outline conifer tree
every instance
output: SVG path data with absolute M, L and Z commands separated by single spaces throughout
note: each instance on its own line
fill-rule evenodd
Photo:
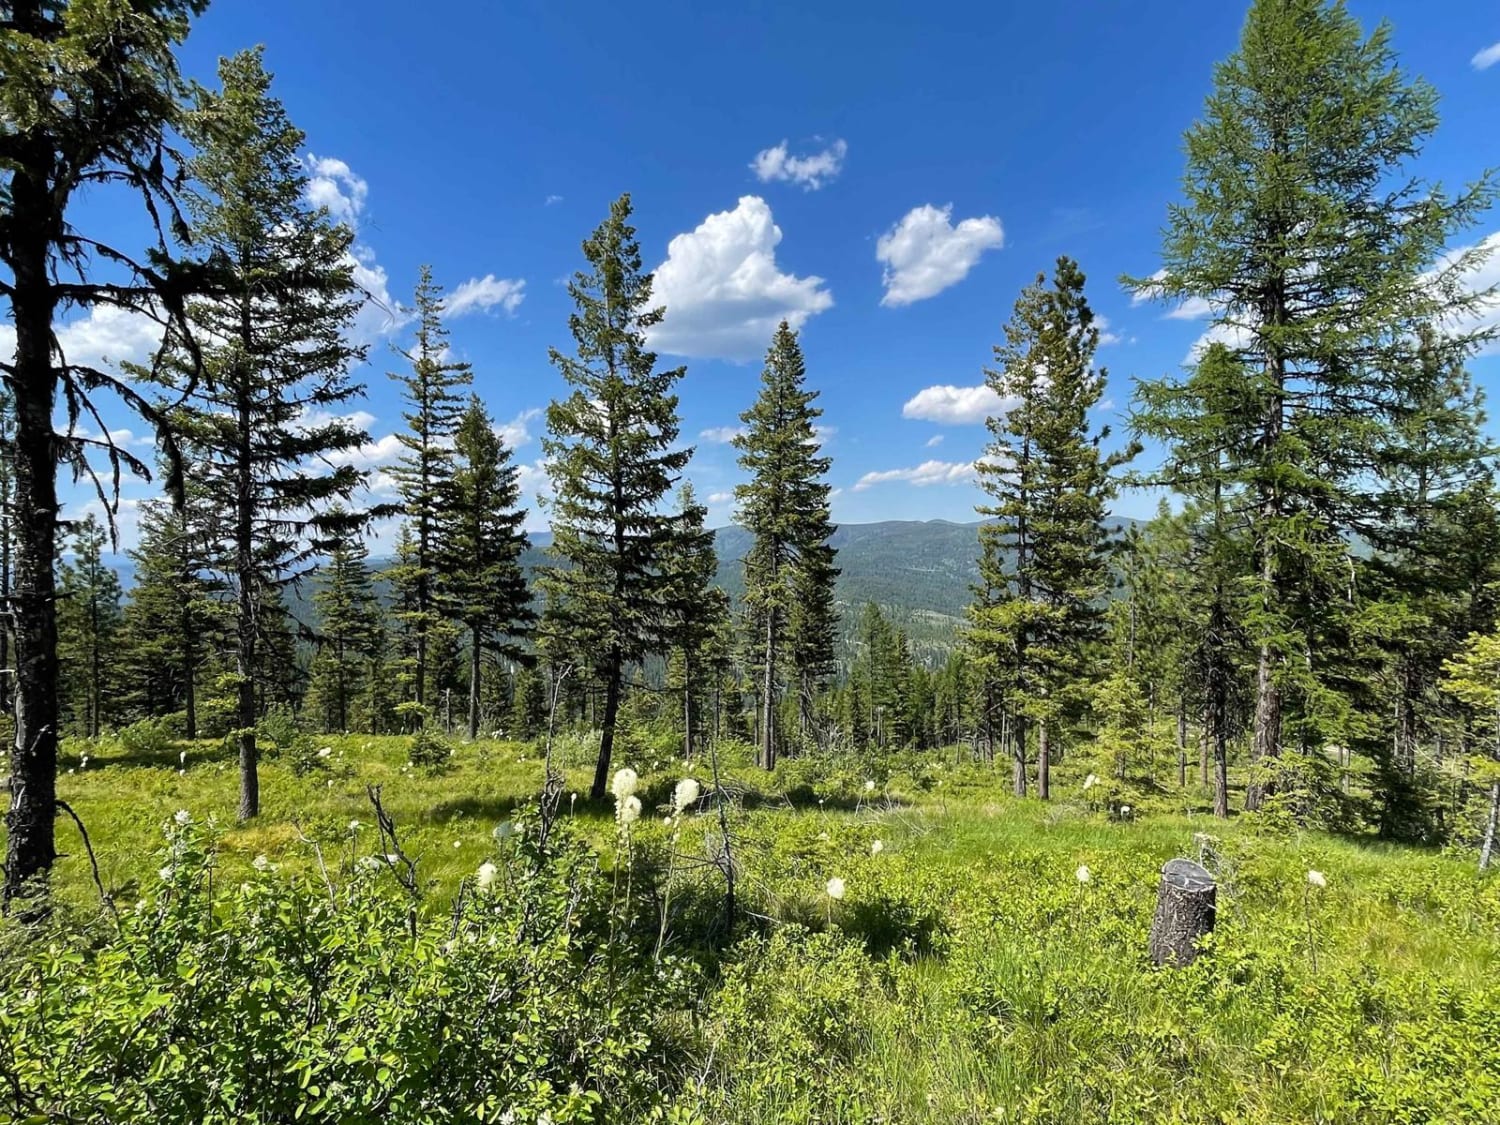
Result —
M 258 49 L 220 61 L 221 93 L 203 92 L 190 129 L 197 151 L 190 167 L 196 181 L 187 200 L 196 236 L 231 274 L 221 297 L 194 303 L 189 311 L 211 376 L 182 412 L 182 422 L 204 463 L 202 486 L 221 519 L 224 535 L 217 564 L 233 588 L 235 603 L 235 659 L 241 820 L 258 815 L 257 683 L 266 638 L 282 650 L 276 666 L 296 674 L 282 589 L 310 569 L 315 556 L 361 522 L 361 516 L 333 505 L 348 502 L 365 475 L 347 463 L 331 468 L 326 459 L 368 441 L 362 430 L 332 413 L 359 393 L 347 369 L 364 354 L 343 335 L 360 307 L 350 252 L 353 233 L 306 199 L 307 177 L 300 155 L 303 139 L 271 92 Z M 281 697 L 296 690 L 289 684 L 273 685 Z
M 444 498 L 444 514 L 440 531 L 442 574 L 440 590 L 445 612 L 463 624 L 468 633 L 469 661 L 467 730 L 470 741 L 479 737 L 483 667 L 487 652 L 517 659 L 521 654 L 520 643 L 529 633 L 534 618 L 527 581 L 520 559 L 528 544 L 523 527 L 528 511 L 520 506 L 519 472 L 479 399 L 473 395 L 455 436 L 456 465 Z
M 180 323 L 185 296 L 205 283 L 201 272 L 174 261 L 167 242 L 180 231 L 175 198 L 179 168 L 169 138 L 181 120 L 184 89 L 174 54 L 206 0 L 153 0 L 149 3 L 83 3 L 58 0 L 11 0 L 0 33 L 0 52 L 7 61 L 0 91 L 0 183 L 0 261 L 9 275 L 0 281 L 15 329 L 14 355 L 0 365 L 13 407 L 12 441 L 14 564 L 9 602 L 15 648 L 15 737 L 9 760 L 13 783 L 7 820 L 4 907 L 24 897 L 29 920 L 46 913 L 39 886 L 55 860 L 57 741 L 58 737 L 57 654 L 58 464 L 84 470 L 91 449 L 144 476 L 145 467 L 108 439 L 87 438 L 71 424 L 61 434 L 54 423 L 62 406 L 71 420 L 89 414 L 104 391 L 155 426 L 162 419 L 128 381 L 70 358 L 57 347 L 57 330 L 65 312 L 114 307 Z M 104 241 L 119 222 L 99 223 L 96 211 L 86 220 L 78 203 L 99 183 L 119 184 L 135 195 L 153 228 L 154 246 L 143 254 Z M 109 262 L 109 277 L 86 277 L 99 262 Z
M 561 564 L 546 569 L 540 582 L 548 597 L 548 630 L 561 638 L 568 651 L 588 660 L 605 693 L 600 746 L 591 792 L 596 801 L 606 794 L 626 666 L 661 648 L 672 577 L 663 568 L 678 533 L 678 516 L 659 510 L 693 451 L 676 447 L 679 431 L 675 386 L 686 369 L 656 370 L 656 356 L 646 348 L 646 334 L 665 314 L 651 304 L 652 275 L 642 272 L 628 193 L 613 202 L 609 216 L 582 245 L 588 268 L 575 274 L 568 287 L 576 309 L 569 319 L 577 353 L 570 357 L 553 348 L 551 358 L 572 390 L 566 398 L 551 402 L 544 446 L 554 487 L 552 556 Z
M 351 706 L 367 687 L 365 680 L 383 642 L 379 604 L 374 593 L 367 548 L 359 531 L 335 531 L 330 537 L 326 565 L 319 576 L 321 582 L 312 599 L 317 616 L 316 630 L 319 650 L 313 664 L 313 688 L 322 706 L 323 729 L 344 732 L 351 730 Z M 345 522 L 348 514 L 336 505 L 330 511 L 337 523 Z
M 1106 375 L 1092 364 L 1100 333 L 1084 293 L 1084 276 L 1072 259 L 1059 257 L 1050 289 L 1044 274 L 1024 290 L 1006 327 L 1006 344 L 994 350 L 999 367 L 985 371 L 988 384 L 1000 397 L 1017 403 L 1005 417 L 987 420 L 994 440 L 977 465 L 980 485 L 995 501 L 977 510 L 995 521 L 981 527 L 981 585 L 992 594 L 971 607 L 969 640 L 990 676 L 997 676 L 1014 718 L 1014 786 L 1017 796 L 1026 793 L 1027 726 L 1036 725 L 1039 796 L 1050 796 L 1050 740 L 1062 720 L 1082 707 L 1090 646 L 1101 636 L 1104 594 L 1108 591 L 1111 542 L 1105 523 L 1105 505 L 1115 492 L 1114 471 L 1134 454 L 1135 446 L 1108 456 L 1100 448 L 1110 430 L 1093 426 L 1088 414 L 1102 396 Z
M 424 264 L 415 293 L 416 338 L 411 351 L 403 353 L 411 370 L 390 375 L 402 386 L 406 407 L 403 416 L 408 428 L 396 435 L 405 452 L 389 471 L 398 486 L 406 518 L 408 548 L 390 577 L 401 592 L 399 618 L 406 642 L 411 700 L 421 707 L 433 705 L 430 651 L 444 622 L 439 602 L 441 531 L 445 518 L 444 506 L 451 491 L 455 457 L 454 443 L 465 409 L 464 391 L 472 382 L 471 365 L 448 358 L 448 334 L 442 323 L 442 291 Z
M 691 484 L 684 483 L 679 492 L 680 527 L 664 565 L 671 580 L 667 635 L 672 662 L 669 668 L 668 686 L 677 689 L 683 702 L 684 762 L 689 764 L 694 760 L 695 734 L 701 725 L 702 709 L 699 704 L 706 691 L 710 670 L 707 656 L 717 633 L 730 610 L 727 593 L 713 585 L 718 568 L 714 533 L 705 527 L 707 509 L 698 503 Z
M 190 471 L 183 504 L 152 500 L 142 505 L 138 545 L 130 553 L 136 573 L 124 609 L 122 648 L 122 677 L 127 706 L 142 718 L 183 711 L 183 736 L 190 740 L 198 738 L 200 687 L 213 663 L 217 649 L 225 647 L 223 584 L 211 575 L 212 547 L 218 536 Z
M 1258 649 L 1252 762 L 1260 766 L 1248 789 L 1246 807 L 1256 808 L 1267 791 L 1269 770 L 1287 740 L 1287 703 L 1295 699 L 1296 738 L 1316 746 L 1349 717 L 1336 684 L 1355 607 L 1346 595 L 1351 517 L 1367 506 L 1372 460 L 1424 325 L 1446 322 L 1485 299 L 1462 285 L 1481 252 L 1460 254 L 1427 272 L 1494 194 L 1486 182 L 1452 196 L 1404 171 L 1437 126 L 1436 91 L 1398 69 L 1386 24 L 1366 36 L 1343 4 L 1322 0 L 1256 0 L 1247 17 L 1238 51 L 1218 67 L 1202 118 L 1186 133 L 1185 200 L 1169 209 L 1161 274 L 1135 283 L 1141 293 L 1206 303 L 1213 311 L 1213 336 L 1230 345 L 1253 390 L 1256 418 L 1251 442 L 1236 446 L 1232 480 L 1246 494 L 1254 553 L 1255 597 L 1247 619 Z M 1445 355 L 1468 355 L 1475 334 L 1454 331 L 1440 343 Z
M 814 405 L 819 393 L 805 389 L 805 363 L 797 333 L 783 320 L 768 350 L 757 401 L 741 416 L 747 430 L 735 440 L 740 465 L 751 479 L 736 488 L 737 521 L 754 539 L 745 561 L 747 623 L 753 632 L 760 685 L 760 765 L 774 770 L 777 758 L 776 704 L 783 676 L 782 658 L 791 649 L 790 670 L 799 691 L 799 713 L 807 717 L 811 699 L 803 700 L 831 671 L 836 614 L 833 607 L 834 551 L 827 543 L 832 533 L 826 475 L 832 461 L 821 454 L 816 422 L 823 412 Z
M 64 691 L 75 730 L 83 737 L 97 739 L 115 699 L 115 674 L 121 611 L 121 586 L 117 574 L 103 561 L 107 538 L 104 528 L 92 514 L 75 527 L 71 558 L 65 559 L 60 568 L 59 594 L 61 601 L 58 651 Z

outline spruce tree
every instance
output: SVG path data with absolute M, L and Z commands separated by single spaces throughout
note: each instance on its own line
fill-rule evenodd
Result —
M 72 419 L 87 415 L 105 391 L 155 427 L 162 419 L 129 382 L 71 359 L 56 350 L 57 325 L 71 309 L 120 308 L 180 323 L 185 296 L 203 284 L 202 272 L 175 262 L 167 242 L 181 230 L 176 211 L 178 164 L 170 139 L 181 120 L 184 89 L 174 54 L 206 0 L 153 0 L 149 3 L 83 3 L 58 0 L 11 0 L 0 33 L 0 52 L 7 61 L 0 89 L 0 172 L 4 205 L 0 212 L 0 261 L 9 275 L 2 283 L 15 331 L 14 356 L 0 367 L 12 399 L 11 469 L 14 475 L 14 568 L 9 600 L 15 647 L 15 737 L 10 756 L 12 795 L 7 821 L 4 907 L 26 897 L 28 919 L 46 913 L 38 892 L 55 858 L 56 782 L 58 733 L 57 654 L 58 464 L 85 471 L 91 450 L 143 475 L 146 468 L 108 439 L 88 439 L 71 425 L 59 434 L 55 422 L 61 405 Z M 100 223 L 98 210 L 84 216 L 80 203 L 96 183 L 123 184 L 140 200 L 155 239 L 146 254 L 104 241 L 119 222 Z M 89 278 L 88 272 L 107 261 L 108 277 Z
M 1038 791 L 1045 800 L 1050 794 L 1050 741 L 1063 721 L 1080 710 L 1086 698 L 1089 650 L 1102 634 L 1103 599 L 1109 588 L 1110 537 L 1105 524 L 1105 506 L 1117 487 L 1113 472 L 1135 452 L 1134 446 L 1111 456 L 1100 451 L 1109 428 L 1095 428 L 1088 414 L 1101 398 L 1107 375 L 1092 364 L 1100 333 L 1084 293 L 1084 276 L 1071 259 L 1059 257 L 1050 289 L 1044 274 L 1023 292 L 1006 327 L 1006 344 L 994 350 L 999 367 L 985 371 L 988 384 L 1000 397 L 1017 403 L 1006 416 L 987 420 L 994 439 L 977 465 L 981 488 L 995 499 L 978 513 L 995 521 L 981 527 L 980 584 L 992 594 L 971 606 L 969 640 L 990 676 L 997 677 L 1014 718 L 1014 788 L 1017 796 L 1026 793 L 1027 726 L 1037 728 Z
M 740 465 L 751 479 L 736 487 L 737 521 L 753 538 L 745 563 L 745 604 L 760 676 L 760 765 L 773 770 L 778 759 L 776 705 L 783 677 L 782 658 L 790 647 L 792 679 L 798 686 L 800 713 L 807 717 L 811 699 L 804 699 L 831 673 L 832 646 L 837 620 L 833 605 L 834 553 L 828 542 L 833 530 L 829 510 L 830 485 L 824 480 L 832 461 L 821 454 L 816 424 L 823 411 L 814 405 L 819 392 L 807 390 L 805 363 L 797 333 L 783 320 L 768 350 L 757 401 L 741 416 L 747 430 L 735 440 Z
M 698 503 L 692 486 L 684 483 L 679 492 L 680 529 L 665 563 L 670 582 L 667 638 L 672 662 L 669 668 L 668 686 L 678 691 L 682 699 L 683 761 L 690 765 L 694 758 L 695 734 L 701 725 L 702 711 L 700 704 L 708 688 L 710 670 L 709 655 L 713 641 L 729 611 L 729 596 L 713 584 L 718 568 L 714 533 L 705 527 L 707 509 Z
M 520 559 L 529 542 L 523 528 L 528 510 L 520 506 L 519 472 L 479 399 L 472 396 L 455 435 L 456 462 L 449 486 L 445 491 L 443 521 L 440 528 L 442 575 L 440 588 L 444 611 L 460 622 L 468 632 L 469 658 L 467 730 L 470 741 L 479 735 L 483 669 L 487 653 L 520 658 L 520 642 L 528 635 L 534 619 L 526 577 Z
M 454 444 L 465 408 L 464 390 L 473 382 L 470 364 L 449 359 L 448 334 L 442 323 L 442 293 L 426 265 L 422 266 L 415 294 L 416 337 L 412 350 L 403 353 L 411 367 L 408 372 L 390 374 L 404 389 L 406 431 L 396 435 L 405 452 L 388 472 L 396 482 L 404 509 L 409 546 L 391 577 L 401 593 L 399 618 L 405 639 L 411 700 L 422 709 L 434 704 L 430 652 L 444 620 L 439 604 L 441 529 L 445 518 L 444 505 L 451 490 L 455 458 Z
M 576 307 L 568 322 L 577 345 L 574 357 L 553 349 L 550 356 L 573 392 L 549 405 L 544 447 L 554 488 L 552 556 L 561 564 L 547 568 L 540 582 L 548 597 L 548 628 L 568 651 L 588 660 L 605 693 L 600 746 L 591 792 L 596 801 L 605 797 L 626 666 L 661 648 L 672 579 L 663 566 L 678 534 L 679 517 L 660 509 L 693 451 L 676 447 L 679 425 L 674 387 L 686 369 L 656 370 L 656 356 L 646 348 L 646 334 L 665 314 L 651 304 L 652 276 L 642 271 L 628 193 L 612 203 L 610 215 L 582 245 L 588 268 L 575 274 L 568 288 Z
M 313 665 L 313 688 L 322 706 L 322 729 L 343 732 L 351 730 L 351 707 L 367 687 L 366 678 L 383 642 L 380 618 L 381 610 L 373 588 L 373 577 L 368 564 L 368 550 L 359 531 L 338 531 L 331 536 L 327 556 L 312 603 L 317 616 L 316 631 L 319 650 Z M 337 522 L 343 523 L 347 514 L 336 505 L 331 512 Z
M 124 610 L 122 649 L 122 679 L 126 706 L 139 717 L 153 717 L 178 711 L 183 713 L 183 736 L 190 740 L 198 738 L 200 688 L 225 642 L 224 584 L 212 575 L 211 568 L 216 531 L 190 471 L 185 502 L 177 505 L 158 498 L 142 505 L 138 545 L 129 553 L 136 571 Z
M 352 231 L 306 201 L 307 178 L 300 156 L 303 138 L 274 97 L 258 49 L 220 61 L 221 93 L 202 92 L 190 132 L 197 151 L 190 167 L 196 181 L 187 200 L 196 238 L 231 274 L 221 297 L 194 303 L 189 312 L 212 380 L 194 393 L 181 415 L 193 448 L 203 459 L 202 487 L 217 511 L 224 533 L 216 563 L 234 591 L 235 607 L 236 738 L 239 752 L 241 820 L 259 814 L 257 677 L 263 671 L 263 642 L 280 649 L 276 667 L 296 673 L 282 589 L 308 571 L 319 553 L 362 521 L 360 516 L 336 505 L 348 502 L 365 475 L 348 464 L 330 468 L 327 457 L 363 445 L 368 435 L 333 413 L 359 394 L 347 371 L 364 353 L 344 337 L 361 303 L 353 278 Z M 272 686 L 276 698 L 296 691 L 288 682 Z
M 1270 769 L 1287 741 L 1287 704 L 1295 699 L 1296 740 L 1313 747 L 1336 730 L 1348 711 L 1335 684 L 1355 609 L 1346 595 L 1351 518 L 1368 505 L 1372 463 L 1424 326 L 1447 321 L 1486 298 L 1464 289 L 1463 279 L 1478 263 L 1478 252 L 1458 256 L 1427 272 L 1494 194 L 1486 182 L 1452 196 L 1404 171 L 1437 126 L 1436 92 L 1398 69 L 1386 24 L 1366 36 L 1343 4 L 1320 0 L 1256 0 L 1247 17 L 1238 50 L 1218 67 L 1202 118 L 1188 130 L 1184 201 L 1169 208 L 1160 275 L 1135 282 L 1140 292 L 1168 299 L 1205 301 L 1213 310 L 1213 334 L 1230 345 L 1253 391 L 1256 418 L 1250 442 L 1235 445 L 1232 480 L 1246 494 L 1254 553 L 1255 598 L 1247 620 L 1258 649 L 1252 761 L 1259 765 L 1247 793 L 1247 807 L 1256 808 L 1268 790 Z M 1475 334 L 1455 331 L 1441 340 L 1446 355 L 1468 354 Z
M 58 654 L 65 699 L 74 730 L 82 737 L 97 739 L 116 700 L 115 676 L 121 615 L 121 585 L 117 574 L 103 560 L 108 536 L 96 517 L 90 515 L 74 529 L 72 556 L 64 560 L 60 568 L 59 596 L 60 601 Z

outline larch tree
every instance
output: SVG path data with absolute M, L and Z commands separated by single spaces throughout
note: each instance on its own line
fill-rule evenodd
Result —
M 289 636 L 282 591 L 312 569 L 319 554 L 363 521 L 345 505 L 365 480 L 362 470 L 333 460 L 369 441 L 365 432 L 336 413 L 361 392 L 347 373 L 365 354 L 345 334 L 363 302 L 353 279 L 352 232 L 306 198 L 308 178 L 300 157 L 303 135 L 287 118 L 256 49 L 220 61 L 221 92 L 203 92 L 190 124 L 196 147 L 188 205 L 196 237 L 231 274 L 221 295 L 192 303 L 190 314 L 210 377 L 179 413 L 192 447 L 203 460 L 202 486 L 225 532 L 216 563 L 233 590 L 235 605 L 236 738 L 239 758 L 241 820 L 259 814 L 257 682 L 263 642 L 283 646 Z
M 1100 330 L 1084 294 L 1084 276 L 1072 259 L 1059 257 L 1051 287 L 1043 274 L 1021 294 L 1006 330 L 1006 344 L 995 349 L 998 366 L 985 372 L 988 385 L 1003 399 L 1015 403 L 1005 416 L 987 420 L 994 439 L 976 466 L 981 488 L 995 500 L 977 510 L 992 521 L 981 529 L 980 583 L 993 594 L 971 606 L 969 638 L 991 675 L 1000 674 L 1003 693 L 1014 719 L 1014 787 L 1018 796 L 1026 792 L 1027 726 L 1037 728 L 1038 795 L 1050 797 L 1051 740 L 1062 721 L 1085 705 L 1087 660 L 1103 629 L 1103 599 L 1110 586 L 1109 558 L 1112 540 L 1105 523 L 1106 507 L 1117 486 L 1114 472 L 1134 454 L 1135 446 L 1107 455 L 1101 448 L 1110 431 L 1089 418 L 1104 390 L 1106 373 L 1093 365 Z
M 679 446 L 676 386 L 685 368 L 659 370 L 645 336 L 665 314 L 652 304 L 652 274 L 643 271 L 627 193 L 612 203 L 609 216 L 582 245 L 588 268 L 574 275 L 568 289 L 576 307 L 569 320 L 576 354 L 550 353 L 572 393 L 549 404 L 544 448 L 554 489 L 551 554 L 559 564 L 545 569 L 540 582 L 548 597 L 546 630 L 558 637 L 558 647 L 588 661 L 604 693 L 600 745 L 591 792 L 596 801 L 605 797 L 627 665 L 662 647 L 671 583 L 665 564 L 679 531 L 679 516 L 661 509 L 693 451 Z
M 485 661 L 491 655 L 519 658 L 535 617 L 521 557 L 529 542 L 523 529 L 528 510 L 520 505 L 519 471 L 479 398 L 473 396 L 461 420 L 453 443 L 457 462 L 445 497 L 441 541 L 441 594 L 444 612 L 460 622 L 468 632 L 469 660 L 467 727 L 470 741 L 479 737 Z
M 409 697 L 423 714 L 432 705 L 432 650 L 444 620 L 438 601 L 443 508 L 454 476 L 455 440 L 465 409 L 465 393 L 472 381 L 471 365 L 450 358 L 448 334 L 443 324 L 442 289 L 433 281 L 430 266 L 422 266 L 414 298 L 416 329 L 412 349 L 403 353 L 410 370 L 390 375 L 403 387 L 405 431 L 396 435 L 404 451 L 389 471 L 397 486 L 404 511 L 408 547 L 390 576 L 400 593 L 399 619 L 405 643 Z
M 1443 253 L 1494 195 L 1486 181 L 1452 196 L 1405 171 L 1437 126 L 1436 93 L 1426 82 L 1410 79 L 1397 67 L 1387 24 L 1366 35 L 1342 2 L 1327 0 L 1256 0 L 1247 16 L 1238 50 L 1219 66 L 1202 117 L 1187 132 L 1183 201 L 1170 207 L 1159 274 L 1133 282 L 1141 294 L 1198 304 L 1212 313 L 1211 337 L 1229 346 L 1255 394 L 1257 417 L 1252 441 L 1238 449 L 1230 471 L 1248 499 L 1256 588 L 1246 621 L 1258 648 L 1249 809 L 1260 806 L 1287 738 L 1288 701 L 1295 701 L 1296 742 L 1317 746 L 1350 717 L 1334 684 L 1355 609 L 1348 593 L 1349 529 L 1367 502 L 1372 465 L 1425 325 L 1455 324 L 1487 298 L 1464 285 L 1483 252 Z M 1439 344 L 1445 356 L 1468 354 L 1476 334 L 1452 331 Z
M 6 301 L 15 331 L 14 356 L 0 365 L 13 410 L 10 452 L 13 481 L 14 570 L 8 599 L 15 646 L 15 732 L 10 764 L 13 781 L 7 820 L 4 902 L 7 911 L 22 898 L 28 919 L 46 913 L 41 883 L 55 860 L 56 778 L 58 743 L 56 566 L 58 555 L 58 462 L 86 470 L 91 450 L 108 458 L 115 481 L 122 466 L 145 476 L 145 467 L 105 437 L 87 438 L 73 422 L 94 415 L 102 391 L 157 427 L 163 420 L 128 382 L 66 354 L 57 335 L 63 315 L 77 310 L 119 309 L 179 325 L 186 296 L 206 283 L 202 271 L 175 261 L 168 244 L 182 230 L 175 197 L 179 168 L 169 139 L 182 118 L 184 89 L 174 54 L 206 0 L 137 0 L 107 4 L 40 0 L 9 0 L 0 34 L 5 79 L 0 85 L 0 202 L 0 297 Z M 107 244 L 104 229 L 88 227 L 78 205 L 83 195 L 101 192 L 136 199 L 154 228 L 154 245 L 142 252 Z M 61 434 L 55 425 L 60 406 L 71 421 Z M 88 276 L 97 267 L 108 276 Z
M 832 462 L 822 454 L 816 423 L 823 413 L 815 404 L 819 392 L 806 389 L 806 366 L 797 333 L 783 320 L 768 350 L 756 401 L 741 417 L 746 430 L 735 439 L 740 466 L 750 478 L 735 489 L 738 522 L 753 538 L 745 562 L 745 608 L 760 684 L 759 764 L 773 770 L 778 757 L 777 702 L 786 671 L 798 688 L 800 714 L 808 716 L 811 701 L 801 702 L 805 689 L 811 690 L 829 675 L 837 617 L 833 607 L 834 553 L 828 542 L 833 530 L 829 509 L 830 487 L 825 478 Z
M 112 709 L 117 697 L 115 678 L 121 620 L 121 584 L 118 576 L 103 559 L 109 536 L 97 518 L 90 514 L 74 529 L 71 554 L 62 561 L 59 577 L 60 614 L 58 652 L 64 697 L 76 732 L 83 737 L 97 740 L 105 723 L 106 709 Z

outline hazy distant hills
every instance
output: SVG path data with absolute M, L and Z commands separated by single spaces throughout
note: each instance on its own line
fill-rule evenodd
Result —
M 831 540 L 838 549 L 836 597 L 844 611 L 844 631 L 847 636 L 855 628 L 861 608 L 870 601 L 880 605 L 909 635 L 917 652 L 934 658 L 952 645 L 977 578 L 979 522 L 893 521 L 840 525 Z M 749 534 L 735 525 L 715 531 L 720 564 L 717 583 L 738 599 L 743 592 L 743 560 L 750 546 Z M 534 533 L 523 560 L 529 568 L 543 564 L 551 533 Z M 128 587 L 134 572 L 128 558 L 114 559 L 123 584 Z M 312 589 L 305 583 L 301 593 L 291 596 L 301 617 Z M 371 558 L 372 567 L 379 570 L 390 564 L 389 558 Z

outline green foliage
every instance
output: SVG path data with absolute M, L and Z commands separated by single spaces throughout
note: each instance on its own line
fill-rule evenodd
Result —
M 452 744 L 424 726 L 410 739 L 409 760 L 416 767 L 431 772 L 441 771 L 450 765 L 454 752 Z
M 350 859 L 335 892 L 260 858 L 244 883 L 213 878 L 216 855 L 211 834 L 189 820 L 170 824 L 160 872 L 138 903 L 91 937 L 62 934 L 12 950 L 3 968 L 8 1002 L 0 1013 L 0 1062 L 10 1111 L 26 1113 L 41 1105 L 70 1120 L 245 1122 L 373 1120 L 430 1123 L 454 1121 L 589 1122 L 639 1120 L 657 1098 L 666 1067 L 651 1034 L 658 1009 L 681 1002 L 647 966 L 628 961 L 608 941 L 608 889 L 587 853 L 564 842 L 557 854 L 542 854 L 524 840 L 502 853 L 504 893 L 472 887 L 457 911 L 419 912 L 379 858 Z
M 117 738 L 123 750 L 133 758 L 149 763 L 166 764 L 175 751 L 175 744 L 178 734 L 172 730 L 167 720 L 162 718 L 145 718 L 130 724 L 119 731 Z

